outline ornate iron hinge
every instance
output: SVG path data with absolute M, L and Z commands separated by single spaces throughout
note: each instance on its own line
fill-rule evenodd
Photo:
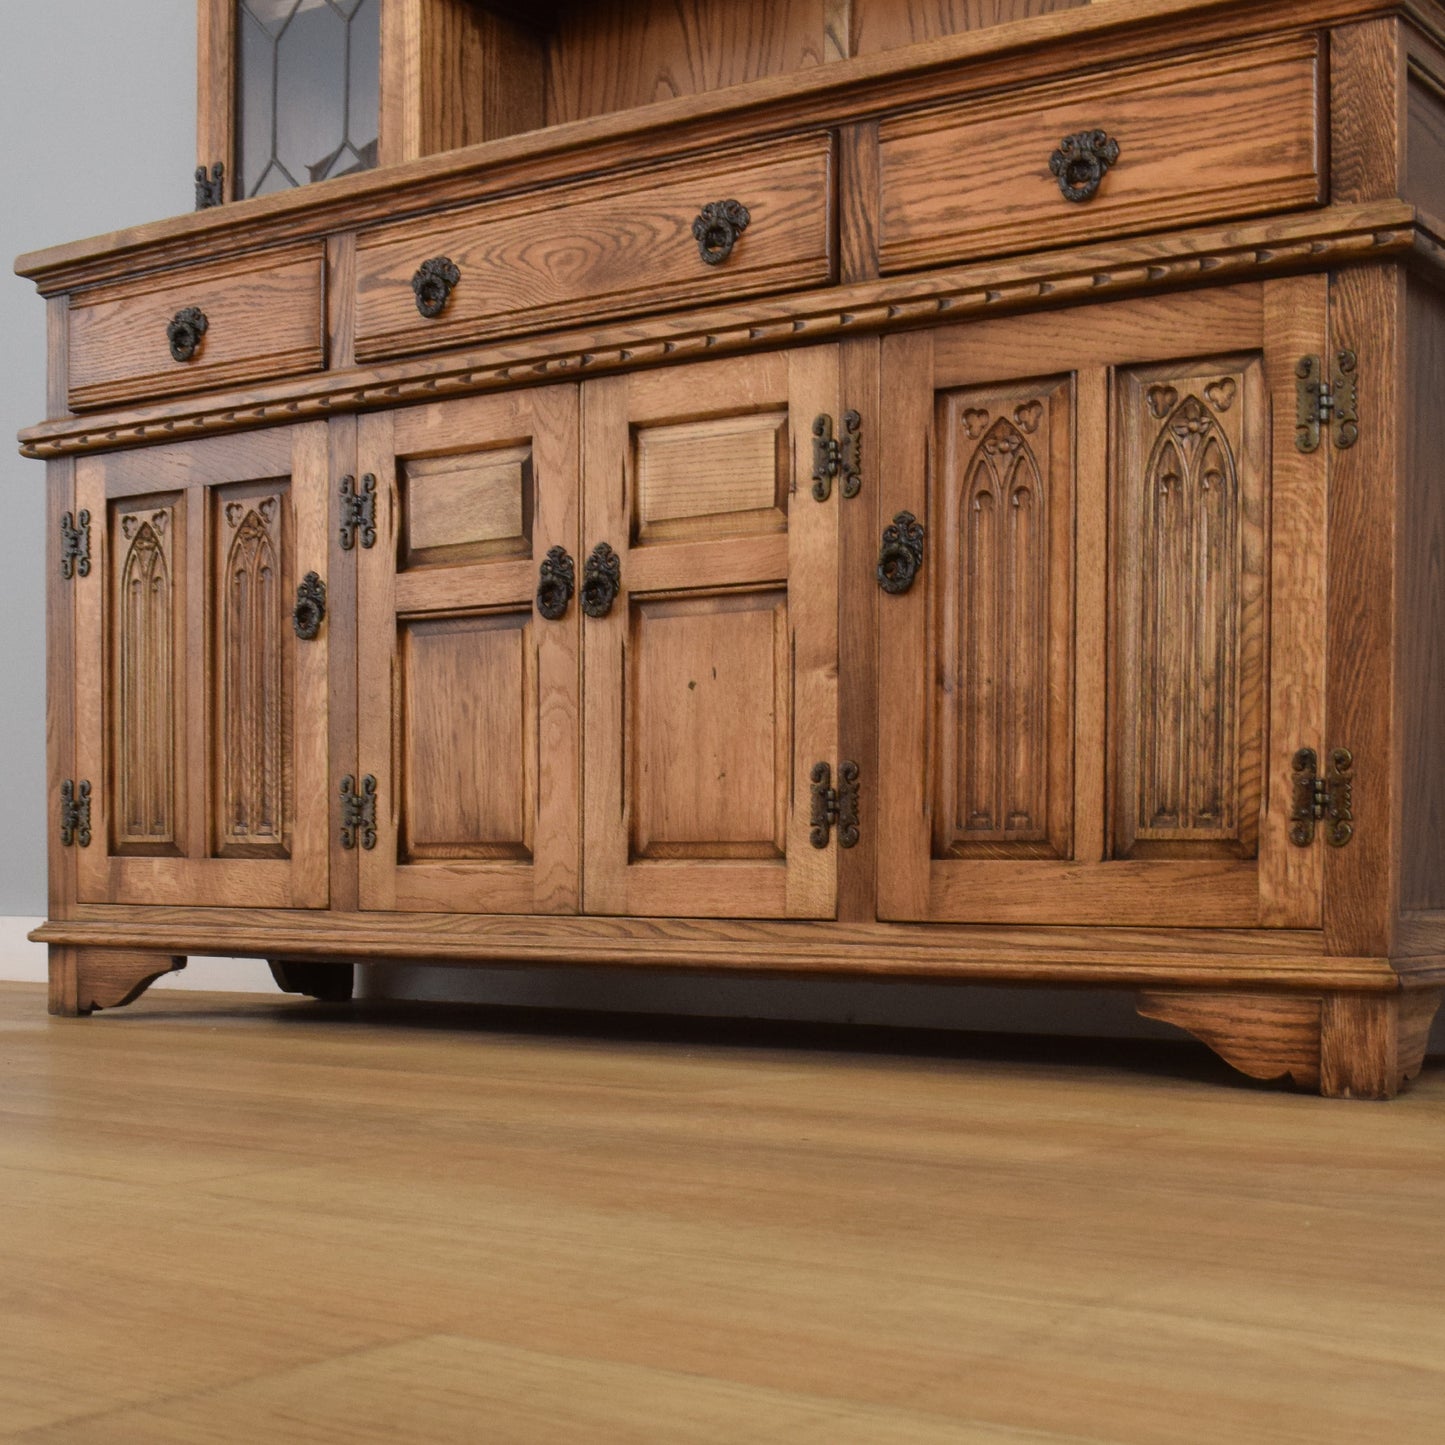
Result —
M 88 848 L 92 842 L 91 821 L 91 804 L 92 786 L 89 780 L 81 780 L 78 785 L 70 779 L 61 783 L 60 822 L 60 839 L 62 846 L 69 847 L 78 845 L 82 848 Z
M 60 519 L 61 545 L 60 573 L 63 579 L 69 580 L 77 576 L 84 578 L 88 576 L 91 569 L 90 552 L 90 529 L 91 515 L 88 510 L 81 510 L 77 518 L 72 512 L 65 512 Z
M 195 185 L 195 207 L 196 211 L 221 206 L 225 199 L 225 168 L 223 162 L 216 162 L 210 169 L 209 173 L 204 165 L 197 167 L 194 175 Z
M 365 474 L 361 479 L 359 490 L 355 477 L 350 475 L 343 478 L 340 485 L 341 510 L 340 543 L 343 550 L 353 550 L 359 537 L 363 550 L 374 547 L 376 540 L 376 478 L 374 474 Z
M 341 810 L 340 840 L 343 848 L 353 850 L 359 845 L 369 852 L 377 846 L 376 821 L 377 779 L 372 775 L 365 775 L 358 790 L 354 776 L 348 775 L 343 780 L 340 788 Z
M 858 788 L 859 768 L 853 761 L 840 764 L 838 788 L 833 788 L 830 764 L 819 762 L 811 771 L 812 799 L 810 842 L 814 848 L 823 849 L 828 845 L 831 828 L 836 828 L 840 848 L 854 848 L 859 840 Z
M 1304 454 L 1319 450 L 1323 425 L 1330 424 L 1335 445 L 1341 450 L 1354 446 L 1359 436 L 1357 361 L 1356 352 L 1342 348 L 1335 355 L 1328 383 L 1323 377 L 1321 359 L 1316 356 L 1303 356 L 1297 364 L 1297 449 Z
M 840 490 L 845 498 L 855 497 L 861 489 L 861 416 L 857 411 L 849 410 L 843 414 L 843 431 L 841 437 L 835 436 L 833 418 L 827 414 L 819 414 L 813 425 L 813 497 L 820 502 L 828 501 L 834 480 L 841 477 Z
M 1318 755 L 1313 748 L 1300 748 L 1293 758 L 1294 807 L 1291 814 L 1290 842 L 1300 847 L 1308 847 L 1314 842 L 1317 824 L 1324 824 L 1325 841 L 1332 847 L 1344 847 L 1354 835 L 1352 754 L 1348 749 L 1338 748 L 1331 751 L 1329 772 L 1320 776 Z

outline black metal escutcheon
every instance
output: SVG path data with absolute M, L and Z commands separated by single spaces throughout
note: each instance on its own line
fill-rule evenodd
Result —
M 167 335 L 171 354 L 174 360 L 182 363 L 191 361 L 195 356 L 208 329 L 208 320 L 201 308 L 189 307 L 178 312 L 168 324 Z
M 602 541 L 594 548 L 585 565 L 580 604 L 586 616 L 599 619 L 608 616 L 620 590 L 620 559 L 608 543 Z
M 925 530 L 910 511 L 901 511 L 884 531 L 876 572 L 878 583 L 885 592 L 894 595 L 906 593 L 912 586 L 923 561 Z
M 541 616 L 550 621 L 558 621 L 564 617 L 575 590 L 575 566 L 572 558 L 563 547 L 552 547 L 540 565 L 540 578 L 536 596 L 536 607 Z
M 1065 138 L 1050 159 L 1050 170 L 1057 179 L 1062 195 L 1069 201 L 1079 203 L 1092 199 L 1098 191 L 1106 173 L 1119 160 L 1120 146 L 1101 129 L 1077 132 Z
M 296 604 L 293 610 L 293 626 L 296 636 L 303 641 L 314 641 L 319 635 L 326 613 L 326 585 L 315 572 L 309 572 L 298 587 Z
M 460 282 L 460 269 L 447 257 L 438 257 L 424 262 L 414 275 L 412 282 L 418 310 L 423 317 L 434 319 L 442 314 L 449 301 L 453 290 Z
M 747 229 L 751 221 L 750 211 L 736 199 L 706 204 L 693 223 L 692 232 L 697 242 L 701 259 L 708 265 L 721 265 L 729 259 L 740 235 Z

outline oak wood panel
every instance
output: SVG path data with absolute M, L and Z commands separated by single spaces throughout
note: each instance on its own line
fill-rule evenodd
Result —
M 839 279 L 844 284 L 875 279 L 878 275 L 878 238 L 880 194 L 879 124 L 875 121 L 865 121 L 840 129 L 839 136 Z
M 837 498 L 820 505 L 810 496 L 812 417 L 838 413 L 838 353 L 823 348 L 609 380 L 586 391 L 584 554 L 606 541 L 619 557 L 622 592 L 608 616 L 585 623 L 586 909 L 593 913 L 762 916 L 831 916 L 836 886 L 832 852 L 809 845 L 810 770 L 820 760 L 837 769 Z M 668 449 L 680 445 L 682 428 L 693 427 L 701 449 L 723 425 L 763 416 L 773 437 L 780 414 L 787 417 L 787 444 L 753 449 L 756 481 L 740 490 L 736 469 L 720 492 L 715 473 L 704 466 L 700 491 L 710 509 L 741 500 L 745 520 L 761 494 L 787 505 L 785 537 L 716 536 L 704 542 L 646 540 L 642 525 L 641 461 L 652 429 L 663 428 Z M 712 799 L 690 795 L 719 789 Z
M 1088 5 L 1091 0 L 858 0 L 854 7 L 852 54 L 864 55 L 891 50 L 968 31 Z
M 377 846 L 359 849 L 362 906 L 375 910 L 541 913 L 574 911 L 580 901 L 580 613 L 575 598 L 562 620 L 550 621 L 532 610 L 541 559 L 557 545 L 577 558 L 580 532 L 578 392 L 565 386 L 379 414 L 359 421 L 357 465 L 380 478 L 376 546 L 359 557 L 360 722 L 357 773 L 378 778 Z M 515 490 L 525 468 L 533 478 L 522 499 L 527 556 L 487 555 L 462 565 L 399 568 L 408 562 L 403 485 L 411 470 L 434 480 L 439 519 L 449 498 L 480 477 L 508 479 Z M 462 525 L 475 532 L 476 513 Z
M 340 371 L 356 366 L 355 347 L 355 283 L 356 253 L 354 232 L 327 237 L 325 283 L 327 360 L 330 369 Z
M 1385 995 L 1327 994 L 1323 1000 L 1321 1022 L 1321 1091 L 1332 1098 L 1391 1099 L 1407 1081 L 1416 1078 L 1423 1068 L 1431 1025 L 1442 999 L 1441 991 L 1424 989 Z
M 1001 97 L 884 121 L 880 131 L 879 265 L 885 273 L 1018 248 L 1021 232 L 1029 249 L 1092 236 L 1191 224 L 1207 219 L 1316 205 L 1324 199 L 1319 42 L 1308 37 L 1223 50 Z M 1102 128 L 1120 145 L 1120 156 L 1091 201 L 1074 204 L 1062 196 L 1048 164 L 1063 135 Z
M 1366 383 L 1370 421 L 1353 447 L 1331 451 L 1329 485 L 1326 746 L 1350 748 L 1355 758 L 1353 800 L 1356 833 L 1347 847 L 1328 849 L 1324 862 L 1324 925 L 1331 953 L 1393 952 L 1392 927 L 1399 910 L 1400 876 L 1396 832 L 1404 782 L 1391 705 L 1401 684 L 1394 635 L 1402 599 L 1395 529 L 1401 501 L 1407 442 L 1402 410 L 1409 386 L 1405 368 L 1405 277 L 1401 270 L 1383 265 L 1344 269 L 1331 278 L 1330 347 L 1354 349 Z
M 1017 29 L 991 26 L 893 54 L 870 57 L 737 88 L 726 94 L 689 99 L 489 143 L 466 151 L 337 179 L 323 188 L 304 187 L 252 200 L 243 212 L 220 207 L 27 254 L 16 265 L 47 294 L 192 259 L 199 244 L 211 255 L 231 254 L 442 207 L 619 166 L 715 149 L 719 117 L 741 134 L 761 135 L 814 125 L 836 125 L 879 113 L 1081 72 L 1159 53 L 1161 40 L 1175 46 L 1181 18 L 1187 18 L 1191 43 L 1201 47 L 1290 29 L 1317 28 L 1383 10 L 1407 15 L 1425 36 L 1445 37 L 1437 0 L 1285 0 L 1281 3 L 1231 0 L 1112 0 L 1028 22 L 1032 45 L 1020 50 Z
M 826 61 L 824 17 L 820 0 L 592 0 L 588 4 L 564 6 L 550 42 L 546 120 L 551 126 L 813 68 Z
M 236 0 L 197 0 L 197 167 L 204 166 L 209 174 L 216 163 L 224 165 L 223 198 L 228 201 L 235 198 L 236 30 Z
M 541 191 L 518 200 L 492 202 L 430 221 L 364 231 L 358 239 L 357 356 L 364 360 L 421 351 L 497 333 L 565 324 L 600 315 L 624 315 L 702 301 L 818 285 L 833 279 L 833 142 L 829 135 L 815 135 L 631 174 Z M 752 218 L 731 256 L 718 266 L 703 262 L 691 228 L 703 205 L 732 198 L 743 202 Z M 419 317 L 411 279 L 423 261 L 442 255 L 453 260 L 462 278 L 439 319 Z
M 59 790 L 61 780 L 86 781 L 75 766 L 77 703 L 75 684 L 75 636 L 76 580 L 62 577 L 58 559 L 60 548 L 59 519 L 66 514 L 76 515 L 75 486 L 76 461 L 71 457 L 46 463 L 45 502 L 47 515 L 44 533 L 46 552 L 45 580 L 46 676 L 45 750 L 46 762 L 45 798 L 48 910 L 50 918 L 66 917 L 76 896 L 76 849 L 62 844 Z M 103 525 L 92 516 L 90 536 L 93 570 L 96 542 Z
M 402 502 L 404 507 L 402 567 L 438 563 L 456 564 L 512 554 L 530 557 L 532 550 L 531 526 L 535 510 L 532 448 L 528 445 L 460 456 L 409 459 L 401 465 Z
M 1405 136 L 1401 193 L 1433 216 L 1445 209 L 1445 83 L 1436 67 L 1442 68 L 1439 56 L 1421 48 L 1419 60 L 1412 56 L 1407 73 Z
M 159 976 L 185 968 L 184 957 L 136 951 L 58 947 L 50 951 L 49 1012 L 53 1015 L 71 1017 L 87 1015 L 97 1010 L 125 1007 L 140 996 Z
M 1399 29 L 1394 19 L 1380 19 L 1336 27 L 1329 35 L 1331 140 L 1330 145 L 1330 192 L 1336 202 L 1357 202 L 1400 194 L 1405 133 L 1403 56 Z
M 1271 1080 L 1289 1076 L 1300 1088 L 1317 1088 L 1321 1082 L 1321 1030 L 1322 1000 L 1319 996 L 1171 991 L 1143 993 L 1137 1007 L 1141 1015 L 1186 1029 L 1222 1056 L 1230 1065 L 1253 1078 Z
M 342 541 L 339 478 L 357 475 L 357 419 L 351 415 L 332 418 L 327 425 L 332 486 L 329 502 L 329 569 L 327 575 L 328 618 L 327 623 L 330 664 L 328 771 L 327 798 L 338 800 L 344 777 L 357 775 L 359 701 L 358 650 L 357 546 L 345 547 Z M 359 906 L 359 874 L 355 851 L 344 848 L 339 827 L 328 828 L 330 904 L 334 910 L 356 910 Z
M 1432 273 L 1445 273 L 1445 247 L 1416 225 L 1414 208 L 1396 202 L 1371 204 L 971 265 L 919 277 L 903 277 L 706 311 L 659 316 L 513 341 L 316 379 L 267 384 L 225 393 L 127 409 L 124 413 L 53 421 L 21 431 L 22 455 L 42 458 L 275 423 L 492 391 L 526 383 L 600 375 L 654 363 L 756 351 L 784 341 L 799 343 L 937 323 L 940 318 L 1000 315 L 1052 304 L 1240 281 L 1369 259 L 1419 256 Z
M 74 409 L 111 405 L 131 399 L 172 394 L 318 370 L 325 365 L 326 324 L 323 300 L 323 258 L 319 247 L 250 259 L 242 268 L 232 265 L 204 266 L 73 294 L 71 298 L 69 378 L 69 401 Z M 166 329 L 174 316 L 191 306 L 202 309 L 209 324 L 192 361 L 180 362 L 172 357 Z
M 1331 746 L 1326 727 L 1326 627 L 1329 579 L 1321 536 L 1327 524 L 1330 451 L 1301 454 L 1295 444 L 1296 416 L 1286 404 L 1272 407 L 1269 532 L 1269 727 L 1272 740 L 1263 779 L 1268 798 L 1283 799 L 1292 796 L 1292 748 L 1310 745 L 1322 754 Z M 1266 384 L 1272 396 L 1288 399 L 1300 356 L 1328 356 L 1328 276 L 1275 279 L 1264 286 Z M 1265 829 L 1260 838 L 1261 922 L 1273 927 L 1320 927 L 1324 868 L 1323 849 L 1292 846 L 1284 829 Z
M 327 904 L 329 632 L 303 644 L 291 635 L 293 596 L 273 587 L 263 609 L 246 612 L 257 628 L 241 651 L 254 668 L 232 694 L 239 719 L 256 721 L 269 763 L 261 768 L 254 747 L 243 748 L 239 774 L 229 750 L 239 742 L 217 710 L 228 653 L 216 565 L 230 554 L 223 510 L 227 504 L 242 506 L 237 530 L 266 497 L 275 499 L 272 526 L 285 508 L 291 541 L 275 549 L 279 567 L 288 551 L 298 572 L 324 570 L 329 556 L 327 428 L 315 424 L 93 459 L 78 470 L 77 489 L 97 518 L 108 519 L 85 587 L 76 595 L 77 660 L 97 682 L 77 696 L 77 764 L 93 782 L 93 843 L 79 853 L 81 897 L 157 903 L 193 901 L 321 908 Z M 255 855 L 228 826 L 226 801 L 261 790 L 275 806 L 278 777 L 285 817 Z M 283 647 L 281 717 L 263 685 L 276 648 Z M 240 728 L 255 743 L 257 730 Z

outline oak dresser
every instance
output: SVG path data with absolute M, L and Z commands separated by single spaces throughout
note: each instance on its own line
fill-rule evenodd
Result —
M 1445 7 L 1431 0 L 613 0 L 592 4 L 379 0 L 378 132 L 370 150 L 346 135 L 312 183 L 282 185 L 238 117 L 235 5 L 201 0 L 201 210 L 19 260 L 49 305 L 49 416 L 20 439 L 46 465 L 49 529 L 49 921 L 52 1011 L 119 1007 L 194 952 L 257 956 L 291 992 L 347 997 L 353 960 L 599 964 L 1131 989 L 1143 1014 L 1189 1029 L 1242 1071 L 1341 1096 L 1390 1097 L 1421 1065 L 1445 970 Z

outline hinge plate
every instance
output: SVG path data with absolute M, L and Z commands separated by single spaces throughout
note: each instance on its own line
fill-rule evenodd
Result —
M 1325 840 L 1331 847 L 1345 847 L 1354 835 L 1353 794 L 1353 755 L 1348 749 L 1338 748 L 1331 751 L 1329 771 L 1321 777 L 1318 756 L 1314 748 L 1298 749 L 1293 760 L 1294 805 L 1291 814 L 1290 842 L 1299 847 L 1308 847 L 1313 843 L 1318 825 L 1323 823 Z
M 861 488 L 861 416 L 857 411 L 849 410 L 843 415 L 843 434 L 835 437 L 833 418 L 827 414 L 817 416 L 813 425 L 813 495 L 816 501 L 825 502 L 831 496 L 833 481 L 840 478 L 840 490 L 845 499 L 857 496 Z
M 829 764 L 820 761 L 811 771 L 812 809 L 810 819 L 810 842 L 814 848 L 822 849 L 828 846 L 831 830 L 836 829 L 840 848 L 854 848 L 859 840 L 858 786 L 859 768 L 853 761 L 840 764 L 838 788 L 832 787 L 832 773 Z
M 1358 357 L 1352 349 L 1339 349 L 1333 357 L 1329 382 L 1324 381 L 1320 357 L 1306 356 L 1299 359 L 1296 368 L 1297 405 L 1297 450 L 1307 454 L 1317 451 L 1321 442 L 1323 426 L 1329 422 L 1334 443 L 1338 449 L 1348 449 L 1357 443 L 1359 433 L 1358 400 Z
M 376 813 L 377 779 L 372 775 L 365 775 L 358 790 L 354 776 L 348 775 L 343 779 L 340 787 L 341 813 L 340 839 L 342 848 L 353 851 L 359 845 L 368 852 L 377 846 Z
M 60 840 L 63 847 L 79 846 L 87 849 L 92 842 L 91 819 L 91 806 L 92 786 L 89 780 L 81 780 L 79 784 L 67 779 L 61 783 L 60 826 Z
M 341 515 L 339 538 L 342 549 L 346 551 L 354 550 L 359 536 L 362 549 L 371 549 L 376 543 L 376 478 L 373 473 L 362 476 L 359 489 L 355 477 L 349 475 L 343 478 L 340 485 Z
M 91 515 L 88 510 L 81 510 L 78 516 L 70 512 L 63 513 L 60 519 L 61 547 L 60 574 L 63 579 L 69 580 L 75 577 L 87 577 L 91 571 L 90 548 L 90 531 Z

